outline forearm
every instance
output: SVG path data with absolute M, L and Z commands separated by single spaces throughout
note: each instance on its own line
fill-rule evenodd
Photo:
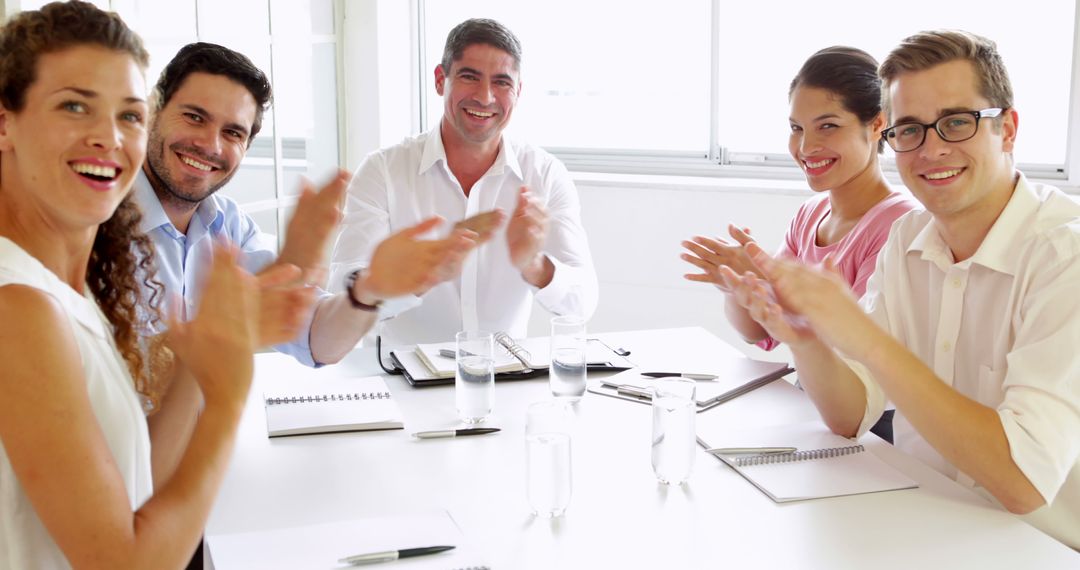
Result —
M 522 277 L 531 285 L 538 288 L 544 288 L 554 280 L 555 266 L 546 254 L 541 253 L 534 258 L 533 262 L 529 263 L 526 267 L 522 269 Z
M 1011 512 L 1023 514 L 1041 506 L 1046 502 L 1012 459 L 1010 447 L 998 412 L 961 394 L 940 379 L 919 359 L 890 337 L 868 359 L 866 364 L 883 390 L 911 424 L 944 458 L 985 488 Z
M 755 344 L 765 339 L 768 335 L 767 331 L 757 322 L 752 318 L 747 310 L 743 307 L 729 294 L 725 294 L 724 309 L 729 322 L 746 342 L 751 344 Z
M 169 390 L 162 401 L 160 411 L 147 419 L 151 442 L 151 456 L 153 481 L 157 487 L 161 487 L 171 479 L 181 459 L 195 428 L 198 416 L 203 404 L 202 393 L 193 377 L 179 364 L 174 370 L 173 377 Z
M 322 299 L 317 306 L 310 332 L 309 341 L 313 358 L 317 363 L 332 364 L 341 360 L 377 322 L 378 315 L 377 311 L 367 311 L 354 308 L 345 294 L 341 293 Z
M 202 535 L 211 508 L 224 476 L 235 442 L 237 428 L 243 407 L 209 404 L 196 423 L 188 446 L 172 478 L 156 491 L 153 497 L 135 513 L 132 528 L 132 540 L 128 558 L 111 567 L 147 568 L 152 567 L 181 567 L 190 557 Z
M 866 388 L 847 364 L 829 347 L 815 339 L 790 346 L 793 356 L 800 384 L 818 410 L 826 424 L 834 432 L 847 438 L 856 435 L 866 413 L 867 399 Z

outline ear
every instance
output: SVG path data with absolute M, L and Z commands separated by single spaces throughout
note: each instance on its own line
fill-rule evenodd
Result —
M 1001 130 L 1003 139 L 1002 144 L 1004 152 L 1012 153 L 1015 143 L 1019 123 L 1017 110 L 1011 108 L 1006 110 L 1003 118 Z
M 434 71 L 435 83 L 436 90 L 438 95 L 443 96 L 445 87 L 446 76 L 441 64 L 437 64 Z
M 886 118 L 883 111 L 877 114 L 870 122 L 870 126 L 874 135 L 874 140 L 876 140 L 881 131 L 885 128 L 886 124 Z
M 0 151 L 11 151 L 13 146 L 12 144 L 8 132 L 7 120 L 10 114 L 4 106 L 0 104 Z

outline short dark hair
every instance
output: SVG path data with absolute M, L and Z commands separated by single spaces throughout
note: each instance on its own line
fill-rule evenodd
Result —
M 812 55 L 803 65 L 790 84 L 789 99 L 796 88 L 802 85 L 826 90 L 838 96 L 844 109 L 856 115 L 863 124 L 868 124 L 882 112 L 882 82 L 878 74 L 878 63 L 871 55 L 860 49 L 844 46 L 833 46 L 821 50 Z M 884 146 L 884 139 L 878 139 L 878 151 L 882 153 Z
M 248 142 L 249 147 L 256 134 L 261 130 L 263 114 L 272 101 L 272 90 L 270 82 L 266 75 L 245 55 L 220 45 L 203 42 L 195 42 L 182 47 L 163 70 L 154 89 L 154 111 L 157 112 L 164 108 L 189 75 L 198 72 L 227 77 L 243 86 L 250 92 L 256 103 L 256 112 Z
M 441 63 L 442 68 L 444 73 L 449 74 L 453 61 L 460 60 L 465 49 L 471 45 L 482 44 L 490 45 L 507 53 L 514 59 L 515 69 L 520 69 L 522 54 L 521 44 L 517 37 L 507 28 L 498 22 L 491 19 L 475 18 L 464 21 L 453 28 L 448 34 Z
M 903 73 L 922 71 L 943 63 L 959 60 L 967 60 L 973 67 L 977 78 L 979 93 L 994 106 L 1009 110 L 1013 105 L 1013 93 L 1010 80 L 1002 58 L 994 42 L 984 37 L 962 30 L 936 30 L 920 32 L 905 39 L 884 59 L 879 72 L 887 89 L 896 78 Z M 888 112 L 890 102 L 886 97 L 885 105 Z
M 24 108 L 26 92 L 36 79 L 37 63 L 41 55 L 80 45 L 93 45 L 128 53 L 145 70 L 149 61 L 149 56 L 139 36 L 129 29 L 116 13 L 102 11 L 90 3 L 74 0 L 70 2 L 52 2 L 35 11 L 24 11 L 12 17 L 0 30 L 0 102 L 8 111 L 19 112 Z

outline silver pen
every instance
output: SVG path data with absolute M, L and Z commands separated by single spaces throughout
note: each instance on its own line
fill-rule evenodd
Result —
M 358 565 L 371 564 L 391 561 L 411 557 L 433 554 L 450 550 L 455 548 L 455 546 L 434 546 L 430 547 L 413 548 L 369 553 L 342 558 L 337 562 L 352 565 Z
M 796 447 L 732 447 L 728 448 L 711 448 L 706 450 L 707 453 L 719 455 L 741 455 L 764 454 L 792 453 L 798 450 Z
M 640 375 L 644 377 L 654 378 L 677 377 L 685 378 L 695 380 L 705 380 L 705 381 L 718 379 L 718 376 L 713 374 L 697 373 L 667 372 L 641 372 Z

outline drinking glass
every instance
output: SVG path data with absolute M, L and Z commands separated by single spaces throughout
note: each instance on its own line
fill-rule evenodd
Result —
M 668 485 L 681 484 L 688 479 L 693 469 L 695 454 L 695 415 L 696 411 L 695 392 L 696 386 L 693 380 L 682 378 L 660 378 L 654 384 L 652 401 L 653 421 L 651 455 L 654 472 L 660 482 Z
M 482 422 L 491 414 L 493 406 L 494 376 L 494 345 L 492 333 L 481 331 L 463 331 L 456 334 L 456 356 L 455 397 L 458 416 L 464 422 L 470 424 Z
M 572 489 L 571 448 L 571 432 L 574 416 L 571 404 L 565 400 L 556 399 L 531 404 L 527 410 L 526 443 L 527 497 L 534 515 L 545 518 L 562 516 L 569 503 Z
M 551 365 L 549 371 L 549 380 L 552 393 L 555 397 L 575 401 L 580 400 L 586 389 L 586 373 L 587 365 L 585 320 L 575 316 L 558 316 L 551 319 L 551 330 L 550 345 Z

